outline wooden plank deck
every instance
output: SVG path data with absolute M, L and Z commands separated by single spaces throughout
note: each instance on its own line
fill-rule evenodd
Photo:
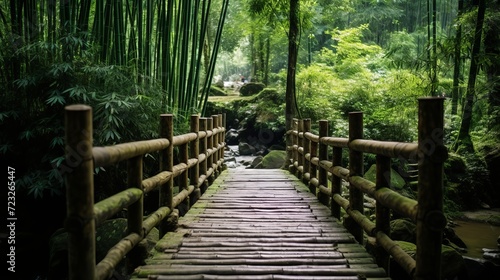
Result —
M 179 218 L 179 228 L 174 232 L 168 233 L 158 243 L 156 247 L 158 252 L 147 260 L 147 264 L 136 269 L 132 278 L 167 279 L 181 280 L 186 279 L 247 279 L 251 280 L 270 279 L 292 279 L 297 280 L 320 279 L 388 279 L 384 270 L 376 265 L 373 258 L 354 239 L 337 220 L 330 215 L 330 210 L 318 202 L 315 196 L 309 192 L 308 188 L 287 171 L 275 169 L 271 170 L 232 169 L 222 173 L 214 183 L 184 217 Z

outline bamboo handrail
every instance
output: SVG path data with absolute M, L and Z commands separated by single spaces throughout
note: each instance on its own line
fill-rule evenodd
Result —
M 292 130 L 285 133 L 290 139 L 291 146 L 287 147 L 292 159 L 288 169 L 303 181 L 318 190 L 316 194 L 323 203 L 330 206 L 333 216 L 340 219 L 340 208 L 344 209 L 350 222 L 346 221 L 346 226 L 359 242 L 363 243 L 363 231 L 377 240 L 377 263 L 388 271 L 389 267 L 389 256 L 393 257 L 409 275 L 415 279 L 440 279 L 441 239 L 446 220 L 442 212 L 443 188 L 443 163 L 447 157 L 447 151 L 443 143 L 443 98 L 419 98 L 419 108 L 418 143 L 410 143 L 368 140 L 363 138 L 363 129 L 362 112 L 350 113 L 349 130 L 349 138 L 328 137 L 328 121 L 319 121 L 320 135 L 310 133 L 307 120 L 294 119 Z M 389 188 L 390 176 L 390 158 L 396 158 L 418 163 L 418 201 L 403 196 Z M 417 248 L 427 248 L 423 250 L 417 250 L 416 260 L 407 254 L 390 238 L 389 222 L 391 209 L 417 223 Z M 375 154 L 377 162 L 376 183 L 363 179 L 363 153 Z M 376 199 L 376 223 L 371 222 L 363 213 L 363 193 Z M 341 196 L 341 180 L 349 183 L 349 200 Z M 342 166 L 342 149 L 349 149 L 349 169 Z M 333 158 L 328 160 L 328 147 L 333 150 Z M 324 196 L 328 196 L 330 201 L 325 201 Z
M 205 188 L 220 173 L 224 160 L 223 153 L 224 147 L 225 115 L 215 115 L 210 118 L 203 118 L 193 115 L 191 119 L 191 132 L 181 135 L 173 136 L 173 116 L 166 114 L 160 116 L 160 138 L 156 139 L 126 143 L 103 147 L 92 147 L 92 108 L 84 105 L 70 105 L 65 108 L 66 154 L 66 170 L 72 170 L 66 175 L 67 203 L 67 217 L 65 227 L 68 232 L 69 272 L 69 279 L 108 279 L 117 265 L 126 255 L 129 262 L 139 261 L 134 248 L 154 227 L 159 225 L 161 235 L 165 234 L 170 226 L 165 220 L 179 204 L 184 203 L 189 207 L 197 197 L 195 193 L 201 194 Z M 127 189 L 102 200 L 94 204 L 93 198 L 94 194 L 93 173 L 94 168 L 118 163 L 127 160 Z M 119 212 L 127 207 L 127 236 L 117 243 L 97 265 L 95 261 L 95 227 Z M 154 152 L 160 152 L 160 172 L 144 180 L 142 170 L 144 155 Z M 158 209 L 146 219 L 143 218 L 143 195 L 157 188 L 161 191 Z M 173 166 L 173 147 L 180 147 L 181 162 Z M 173 180 L 173 178 L 181 177 L 179 194 L 173 195 Z

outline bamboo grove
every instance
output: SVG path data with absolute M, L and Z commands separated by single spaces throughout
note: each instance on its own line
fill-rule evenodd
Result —
M 164 91 L 162 106 L 166 111 L 183 116 L 202 111 L 205 105 L 213 73 L 224 21 L 229 0 L 150 0 L 146 1 L 136 0 L 11 0 L 0 3 L 0 34 L 3 45 L 11 47 L 0 50 L 0 54 L 4 64 L 1 69 L 4 84 L 23 78 L 24 73 L 36 70 L 38 60 L 42 58 L 54 63 L 64 63 L 69 67 L 76 67 L 78 57 L 90 53 L 95 64 L 123 66 L 132 74 L 139 85 L 147 85 L 157 81 Z M 29 48 L 28 52 L 20 51 Z

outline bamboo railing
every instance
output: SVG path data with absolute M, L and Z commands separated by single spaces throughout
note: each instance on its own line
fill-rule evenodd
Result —
M 173 136 L 173 115 L 163 114 L 160 118 L 160 138 L 156 139 L 120 144 L 104 147 L 92 147 L 92 108 L 85 105 L 71 105 L 66 107 L 65 116 L 66 158 L 64 169 L 66 174 L 67 216 L 65 227 L 68 233 L 68 247 L 69 279 L 109 279 L 114 269 L 125 257 L 129 260 L 138 259 L 133 248 L 156 226 L 159 226 L 161 238 L 171 227 L 166 219 L 180 203 L 184 203 L 189 208 L 221 172 L 224 159 L 225 133 L 225 115 L 215 115 L 210 118 L 201 118 L 196 115 L 191 116 L 191 132 L 183 135 Z M 96 264 L 95 253 L 95 230 L 98 225 L 119 212 L 127 207 L 128 235 L 111 248 L 103 260 Z M 127 160 L 127 189 L 94 204 L 94 168 L 114 164 Z M 143 178 L 143 155 L 160 151 L 160 172 L 149 178 Z M 159 205 L 156 211 L 144 219 L 143 214 L 143 195 L 155 189 L 159 189 Z M 179 193 L 173 196 L 173 183 L 175 177 L 179 177 Z M 173 155 L 174 147 L 178 147 L 180 163 L 174 165 Z
M 443 164 L 448 154 L 443 142 L 443 98 L 420 98 L 419 102 L 418 143 L 407 143 L 367 140 L 363 139 L 363 114 L 359 112 L 349 113 L 349 138 L 328 137 L 328 121 L 319 121 L 319 135 L 315 135 L 310 132 L 311 123 L 310 119 L 294 120 L 294 128 L 287 134 L 291 139 L 292 147 L 287 147 L 291 161 L 289 169 L 311 189 L 324 204 L 329 205 L 333 216 L 340 220 L 341 208 L 348 214 L 343 223 L 360 244 L 364 242 L 364 231 L 368 236 L 376 238 L 377 252 L 376 256 L 378 264 L 389 272 L 389 263 L 390 255 L 413 279 L 440 280 L 441 246 L 442 232 L 446 224 L 446 219 L 443 213 Z M 407 198 L 390 189 L 391 157 L 414 162 L 418 161 L 418 201 Z M 390 237 L 390 222 L 391 210 L 411 219 L 417 226 L 417 251 L 415 260 L 402 250 Z M 376 183 L 363 178 L 363 153 L 376 154 Z M 364 214 L 363 202 L 364 193 L 376 199 L 376 219 L 374 224 Z M 341 197 L 341 186 L 342 180 L 349 182 L 349 200 Z M 342 149 L 348 149 L 349 155 L 348 169 L 342 166 Z M 329 147 L 332 151 L 331 160 L 328 159 Z

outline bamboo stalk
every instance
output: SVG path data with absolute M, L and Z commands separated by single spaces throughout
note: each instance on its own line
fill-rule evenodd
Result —
M 376 158 L 376 189 L 379 190 L 383 188 L 389 188 L 391 180 L 391 159 L 385 156 L 377 155 Z M 384 206 L 381 202 L 377 201 L 376 204 L 376 227 L 377 231 L 383 231 L 386 235 L 390 235 L 390 222 L 391 214 L 390 209 Z M 389 254 L 383 247 L 377 246 L 376 251 L 376 255 L 377 263 L 382 267 L 388 272 L 389 270 Z

